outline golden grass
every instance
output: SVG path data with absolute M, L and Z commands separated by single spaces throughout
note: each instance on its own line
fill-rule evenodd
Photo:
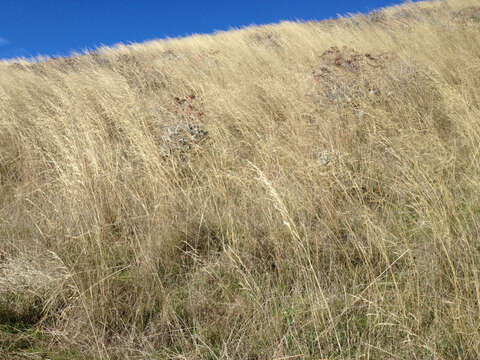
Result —
M 407 4 L 371 14 L 323 22 L 286 23 L 215 34 L 109 48 L 71 58 L 0 62 L 0 319 L 0 351 L 6 358 L 54 356 L 58 358 L 288 359 L 477 359 L 480 355 L 480 201 L 480 14 L 474 0 L 450 0 Z

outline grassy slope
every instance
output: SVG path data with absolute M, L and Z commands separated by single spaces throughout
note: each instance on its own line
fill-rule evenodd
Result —
M 480 227 L 480 122 L 480 11 L 460 9 L 477 4 L 475 0 L 452 0 L 405 5 L 369 15 L 318 23 L 290 23 L 106 49 L 68 59 L 0 64 L 0 353 L 6 358 L 89 358 L 268 359 L 278 358 L 345 359 L 363 358 L 474 359 L 480 357 L 480 249 L 478 238 Z M 168 126 L 188 123 L 204 131 L 201 136 L 172 135 L 166 148 Z

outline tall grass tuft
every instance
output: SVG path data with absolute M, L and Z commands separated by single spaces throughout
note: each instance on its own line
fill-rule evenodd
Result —
M 0 63 L 0 354 L 3 358 L 180 359 L 475 359 L 480 356 L 480 179 L 480 28 L 478 5 L 474 0 L 446 0 L 403 4 L 374 12 L 318 22 L 291 22 L 206 35 L 108 48 L 67 58 L 5 61 Z

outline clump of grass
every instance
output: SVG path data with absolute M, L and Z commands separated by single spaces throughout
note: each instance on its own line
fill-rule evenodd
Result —
M 0 264 L 0 309 L 1 307 L 0 315 L 1 323 L 19 323 L 33 326 L 44 316 L 44 308 L 49 303 L 55 303 L 57 295 L 68 276 L 63 265 L 54 253 L 41 254 L 23 253 L 15 258 L 10 258 L 5 254 Z
M 477 241 L 479 233 L 479 143 L 479 28 L 473 0 L 411 3 L 370 14 L 320 22 L 286 23 L 209 35 L 107 48 L 69 58 L 0 63 L 0 298 L 0 349 L 6 356 L 108 358 L 268 359 L 275 358 L 476 358 L 479 354 L 480 249 Z

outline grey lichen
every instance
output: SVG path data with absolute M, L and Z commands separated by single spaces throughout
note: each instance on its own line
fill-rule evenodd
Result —
M 203 128 L 198 124 L 188 121 L 184 121 L 172 125 L 167 128 L 164 136 L 162 136 L 162 141 L 160 147 L 160 154 L 165 158 L 172 156 L 180 156 L 182 157 L 204 142 L 208 137 L 208 131 Z

